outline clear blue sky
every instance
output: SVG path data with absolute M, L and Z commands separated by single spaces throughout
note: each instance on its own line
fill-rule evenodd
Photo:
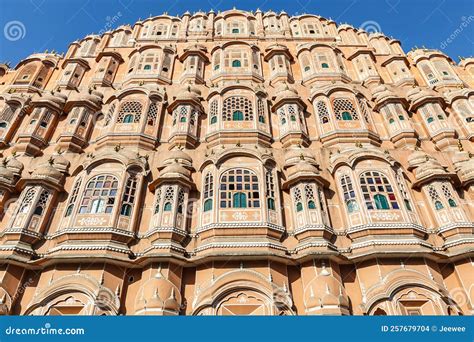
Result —
M 66 52 L 69 43 L 88 34 L 106 30 L 110 24 L 114 27 L 127 23 L 132 24 L 139 19 L 167 12 L 171 15 L 181 14 L 186 11 L 226 10 L 235 6 L 240 9 L 249 10 L 261 9 L 278 11 L 284 10 L 290 14 L 312 13 L 331 18 L 340 24 L 346 22 L 360 28 L 364 23 L 374 21 L 386 35 L 401 39 L 404 50 L 408 51 L 414 46 L 423 46 L 440 49 L 457 60 L 457 56 L 474 56 L 474 0 L 268 0 L 238 1 L 212 0 L 35 0 L 0 0 L 0 61 L 10 61 L 13 66 L 31 53 L 53 49 L 60 52 Z M 452 43 L 445 42 L 452 35 Z M 15 25 L 20 30 L 15 32 Z

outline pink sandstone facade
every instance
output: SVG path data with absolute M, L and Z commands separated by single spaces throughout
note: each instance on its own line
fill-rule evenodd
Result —
M 164 14 L 71 43 L 65 56 L 52 52 L 36 53 L 21 61 L 14 69 L 0 64 L 0 144 L 3 161 L 0 166 L 0 313 L 12 315 L 370 315 L 471 315 L 474 311 L 474 158 L 474 58 L 466 58 L 457 64 L 442 52 L 423 48 L 404 53 L 399 42 L 380 33 L 373 34 L 314 15 L 289 16 L 285 13 L 231 11 L 169 16 Z

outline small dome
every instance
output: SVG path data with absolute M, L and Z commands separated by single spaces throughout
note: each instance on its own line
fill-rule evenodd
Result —
M 192 167 L 192 158 L 183 150 L 179 149 L 175 149 L 164 153 L 164 156 L 162 160 L 161 165 L 164 166 L 168 165 L 177 161 L 178 162 L 182 165 L 186 167 Z
M 300 148 L 296 148 L 292 149 L 288 149 L 285 154 L 285 167 L 287 167 L 298 164 L 301 161 L 306 161 L 306 163 L 317 165 L 315 157 L 312 154 L 308 149 Z
M 292 87 L 288 86 L 288 84 L 285 84 L 285 85 L 279 88 L 276 93 L 276 98 L 277 98 L 276 102 L 278 102 L 282 99 L 287 99 L 300 98 L 297 91 Z
M 417 87 L 415 87 L 411 89 L 407 92 L 406 96 L 409 98 L 411 98 L 415 96 L 421 92 L 421 89 Z
M 300 162 L 290 167 L 288 171 L 288 179 L 292 179 L 298 176 L 299 175 L 315 175 L 313 176 L 319 175 L 319 171 L 318 170 L 315 166 L 308 163 L 309 162 L 300 161 Z
M 167 166 L 162 170 L 161 171 L 159 175 L 159 178 L 165 178 L 179 176 L 184 176 L 188 178 L 190 177 L 191 172 L 180 164 L 180 163 L 176 161 L 176 162 Z
M 1 164 L 0 167 L 0 180 L 3 180 L 9 183 L 12 183 L 14 180 L 15 175 L 14 174 L 12 171 L 7 168 L 5 164 Z
M 49 163 L 38 167 L 33 173 L 33 177 L 38 178 L 49 178 L 54 180 L 59 181 L 62 179 L 63 174 L 59 171 Z
M 10 157 L 12 158 L 8 159 L 6 167 L 9 169 L 14 173 L 18 175 L 20 175 L 24 167 L 23 163 L 22 163 L 14 157 Z
M 201 92 L 199 89 L 191 85 L 189 85 L 185 87 L 180 90 L 176 98 L 176 100 L 184 101 L 186 100 L 196 102 L 200 102 Z
M 410 155 L 408 158 L 409 169 L 410 168 L 412 169 L 419 166 L 423 164 L 429 160 L 434 158 L 425 153 L 424 151 L 420 150 L 414 150 Z
M 70 163 L 62 154 L 60 154 L 56 156 L 55 155 L 53 163 L 54 167 L 62 172 L 66 172 L 68 170 Z
M 321 275 L 312 280 L 305 291 L 304 298 L 305 296 L 305 304 L 308 309 L 318 307 L 322 308 L 327 307 L 342 307 L 347 308 L 349 304 L 344 288 L 338 280 L 333 275 L 328 274 L 326 275 Z
M 149 280 L 142 286 L 137 295 L 135 310 L 137 312 L 149 310 L 151 314 L 156 314 L 157 309 L 166 312 L 171 312 L 176 314 L 179 312 L 181 304 L 181 296 L 178 288 L 168 280 L 164 278 L 162 274 L 158 273 L 156 276 Z

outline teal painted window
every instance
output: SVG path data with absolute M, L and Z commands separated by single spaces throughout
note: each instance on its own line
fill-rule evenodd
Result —
M 126 216 L 130 216 L 131 214 L 131 212 L 132 208 L 130 204 L 124 204 L 123 206 L 122 204 L 120 215 Z
M 375 203 L 376 209 L 390 209 L 389 204 L 386 197 L 385 196 L 380 194 L 376 194 L 374 197 L 374 201 Z
M 232 116 L 232 120 L 235 121 L 243 121 L 244 119 L 243 113 L 241 111 L 237 110 L 238 111 L 234 111 Z
M 444 208 L 443 204 L 439 201 L 437 201 L 436 200 L 435 205 L 436 210 L 440 210 Z
M 449 199 L 448 202 L 450 207 L 457 207 L 457 206 L 456 202 L 452 199 Z
M 234 193 L 233 198 L 233 208 L 247 208 L 247 198 L 245 193 L 239 192 L 238 193 Z
M 352 212 L 358 211 L 358 205 L 356 201 L 354 200 L 350 200 L 346 202 L 346 206 L 347 206 L 349 214 L 350 213 L 354 213 Z
M 345 111 L 343 112 L 342 113 L 342 119 L 345 120 L 352 120 L 352 116 L 349 112 Z
M 133 123 L 134 117 L 132 114 L 128 114 L 124 117 L 123 122 L 124 123 Z
M 301 202 L 299 202 L 296 204 L 296 208 L 297 212 L 301 212 L 303 210 L 303 206 Z
M 239 60 L 233 60 L 232 63 L 232 67 L 241 67 L 241 61 Z
M 314 201 L 312 200 L 311 199 L 308 203 L 308 208 L 311 209 L 316 209 L 316 206 Z
M 204 203 L 204 212 L 206 212 L 212 210 L 213 203 L 212 199 L 207 199 Z
M 268 205 L 268 209 L 271 210 L 275 210 L 275 200 L 272 198 L 268 198 L 268 202 L 267 200 Z
M 172 210 L 172 206 L 171 202 L 166 202 L 164 205 L 164 211 L 170 211 Z

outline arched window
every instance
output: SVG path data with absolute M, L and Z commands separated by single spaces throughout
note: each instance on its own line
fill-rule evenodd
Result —
M 208 199 L 204 201 L 204 212 L 211 211 L 213 206 L 213 202 L 212 199 Z
M 441 189 L 443 193 L 444 196 L 448 202 L 449 207 L 457 207 L 457 203 L 456 202 L 448 185 L 448 184 L 444 183 L 446 184 L 442 184 Z
M 125 216 L 130 216 L 131 214 L 131 210 L 132 208 L 130 204 L 123 204 L 121 210 L 120 215 Z
M 209 114 L 211 119 L 210 120 L 210 124 L 214 124 L 217 123 L 218 108 L 218 104 L 217 100 L 215 100 L 210 103 L 210 105 Z
M 233 60 L 232 63 L 232 67 L 241 67 L 241 61 L 239 60 Z
M 117 178 L 111 175 L 102 175 L 92 178 L 87 184 L 80 204 L 79 213 L 81 214 L 92 213 L 90 214 L 112 213 L 115 203 L 115 198 L 117 194 L 118 182 Z
M 321 67 L 325 69 L 328 68 L 329 68 L 329 65 L 327 63 L 323 63 L 322 62 Z
M 427 118 L 427 122 L 430 123 L 432 123 L 434 120 L 434 118 L 430 116 L 430 117 Z
M 322 124 L 329 122 L 329 112 L 325 102 L 323 101 L 318 101 L 316 105 L 316 106 L 318 113 L 319 118 L 321 123 L 324 123 Z
M 224 100 L 223 105 L 222 112 L 222 116 L 224 121 L 238 121 L 242 120 L 249 121 L 253 120 L 253 107 L 252 103 L 248 98 L 240 96 L 232 96 L 234 97 L 229 97 Z
M 441 201 L 440 197 L 436 188 L 432 185 L 431 184 L 428 188 L 428 194 L 433 203 L 436 210 L 439 210 L 444 209 L 444 206 Z
M 160 209 L 161 195 L 161 188 L 158 188 L 156 192 L 155 199 L 154 214 L 155 214 L 159 213 Z
M 346 175 L 343 175 L 340 181 L 343 193 L 345 203 L 349 213 L 351 213 L 359 210 L 358 204 L 356 200 L 355 190 L 354 189 L 350 177 Z
M 293 195 L 293 197 L 296 209 L 297 212 L 301 212 L 303 209 L 302 199 L 302 195 L 301 191 L 299 187 L 294 187 L 292 191 Z
M 232 169 L 227 171 L 222 175 L 220 185 L 220 208 L 259 208 L 260 206 L 260 196 L 259 191 L 258 178 L 254 172 L 246 169 Z
M 360 175 L 360 183 L 362 192 L 367 209 L 371 210 L 375 209 L 379 210 L 386 209 L 399 209 L 399 206 L 395 196 L 393 188 L 389 182 L 387 177 L 381 173 L 376 171 L 368 171 Z
M 36 215 L 41 216 L 43 212 L 43 208 L 41 206 L 37 206 L 34 211 L 34 215 Z
M 267 199 L 268 209 L 271 210 L 275 210 L 275 200 L 273 198 L 269 198 Z
M 405 207 L 408 211 L 413 211 L 411 204 L 411 202 L 403 175 L 402 171 L 399 168 L 397 171 L 396 178 L 398 186 L 398 187 L 403 198 L 404 203 Z
M 261 123 L 265 123 L 265 109 L 263 101 L 259 98 L 257 102 L 257 107 L 258 121 Z
M 333 109 L 337 120 L 358 120 L 359 118 L 356 110 L 352 101 L 346 98 L 336 98 L 333 102 Z
M 67 217 L 71 215 L 76 201 L 81 183 L 81 178 L 79 178 L 79 179 L 74 185 L 68 204 L 65 215 L 65 217 Z
M 273 175 L 271 171 L 267 171 L 266 174 L 266 194 L 268 209 L 271 210 L 275 210 L 275 188 L 274 179 Z
M 304 188 L 305 197 L 308 208 L 309 209 L 316 209 L 314 194 L 315 190 L 314 185 L 310 184 L 306 184 Z
M 46 206 L 46 204 L 50 195 L 50 192 L 46 190 L 43 190 L 41 194 L 36 207 L 33 213 L 34 215 L 41 216 L 43 213 Z
M 121 212 L 120 214 L 124 216 L 130 216 L 132 211 L 132 205 L 133 205 L 136 194 L 137 186 L 137 180 L 136 175 L 133 174 L 128 177 L 124 191 L 122 199 L 122 205 Z
M 117 116 L 117 122 L 120 123 L 136 123 L 140 121 L 143 106 L 140 102 L 136 101 L 129 101 L 122 103 Z M 126 118 L 132 121 L 125 121 Z
M 147 115 L 147 125 L 152 126 L 154 126 L 157 120 L 158 112 L 158 107 L 156 103 L 154 102 L 152 102 L 149 107 Z
M 177 207 L 177 213 L 181 214 L 183 213 L 184 203 L 185 194 L 183 189 L 181 187 L 178 192 Z
M 172 209 L 172 203 L 170 202 L 166 202 L 164 205 L 164 210 L 165 212 L 173 210 Z

